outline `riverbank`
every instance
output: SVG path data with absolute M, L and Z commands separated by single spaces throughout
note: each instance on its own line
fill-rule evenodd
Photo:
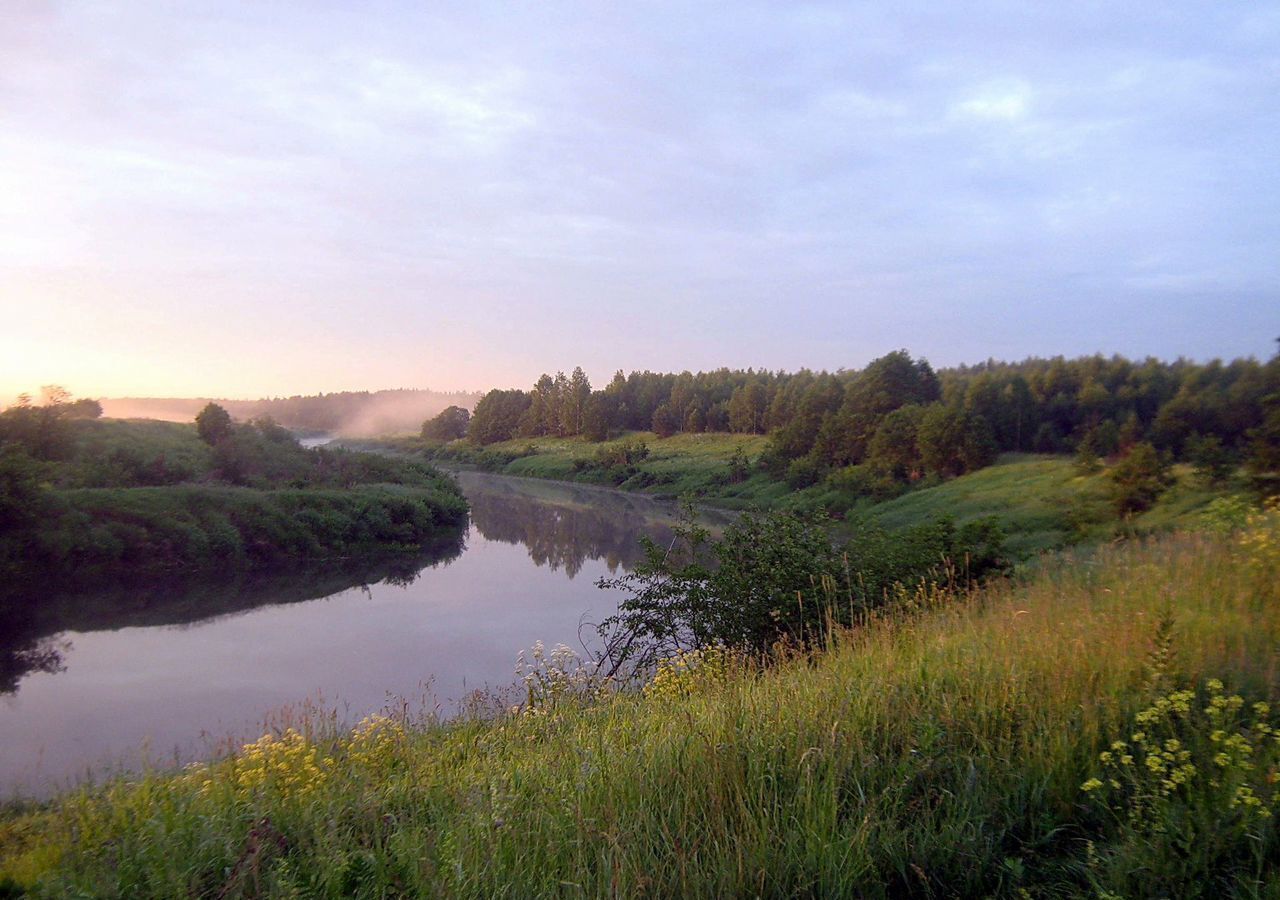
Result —
M 60 444 L 41 459 L 17 442 L 0 447 L 0 522 L 0 572 L 8 588 L 39 585 L 42 591 L 105 579 L 134 582 L 181 571 L 268 570 L 340 558 L 411 554 L 465 527 L 468 505 L 452 479 L 419 462 L 342 450 L 305 449 L 287 432 L 268 422 L 238 426 L 213 446 L 200 439 L 194 426 L 171 423 L 86 420 L 66 422 Z
M 1174 466 L 1171 484 L 1147 511 L 1124 518 L 1111 505 L 1106 465 L 1083 473 L 1072 457 L 1006 453 L 993 465 L 950 480 L 926 482 L 888 494 L 870 495 L 836 473 L 814 485 L 794 486 L 757 465 L 768 440 L 760 435 L 690 434 L 664 438 L 638 431 L 601 445 L 576 438 L 537 438 L 508 441 L 478 448 L 464 441 L 430 445 L 411 438 L 383 446 L 401 453 L 425 452 L 428 458 L 443 465 L 522 477 L 599 485 L 656 496 L 696 498 L 699 504 L 731 510 L 756 509 L 827 513 L 850 533 L 860 521 L 895 529 L 923 524 L 946 514 L 962 525 L 994 515 L 1008 536 L 1007 551 L 1020 560 L 1045 551 L 1192 526 L 1212 500 L 1240 493 L 1239 487 L 1203 485 L 1188 466 Z
M 836 633 L 825 650 L 761 672 L 744 665 L 712 666 L 647 692 L 587 696 L 545 664 L 523 709 L 444 725 L 418 718 L 369 720 L 353 734 L 288 732 L 259 740 L 232 759 L 175 775 L 160 773 L 62 797 L 45 809 L 11 810 L 0 826 L 0 866 L 11 894 L 114 896 L 473 896 L 1016 895 L 1252 895 L 1274 884 L 1280 860 L 1268 774 L 1278 762 L 1271 710 L 1251 704 L 1280 700 L 1280 526 L 1274 514 L 1241 537 L 1185 534 L 1047 559 L 1022 581 L 994 583 L 973 594 L 935 594 L 853 631 Z

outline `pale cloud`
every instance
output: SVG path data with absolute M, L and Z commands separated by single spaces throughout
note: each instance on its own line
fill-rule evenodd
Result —
M 113 377 L 95 343 L 124 346 L 135 360 L 186 339 L 192 373 L 272 392 L 427 383 L 446 388 L 524 382 L 544 369 L 581 363 L 598 379 L 620 367 L 851 366 L 903 345 L 940 363 L 1033 353 L 1111 352 L 1206 355 L 1270 352 L 1280 280 L 1273 253 L 1280 240 L 1280 115 L 1279 16 L 1228 4 L 1018 7 L 997 3 L 603 5 L 587 3 L 433 5 L 387 0 L 362 5 L 60 2 L 4 5 L 0 25 L 0 301 L 44 313 L 22 318 L 21 360 L 94 368 Z M 55 325 L 106 302 L 117 312 L 80 331 Z M 1181 311 L 1151 328 L 1151 307 L 1163 302 Z M 219 356 L 229 341 L 244 347 L 244 364 Z
M 986 85 L 967 98 L 955 104 L 951 111 L 956 117 L 1012 122 L 1024 119 L 1030 111 L 1033 93 L 1030 85 L 1020 81 L 1013 81 Z

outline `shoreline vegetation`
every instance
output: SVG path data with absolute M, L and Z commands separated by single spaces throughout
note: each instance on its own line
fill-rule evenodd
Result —
M 238 424 L 212 403 L 217 423 L 178 424 L 146 420 L 104 420 L 56 393 L 43 406 L 19 405 L 0 414 L 0 571 L 8 593 L 31 589 L 44 591 L 102 581 L 138 582 L 183 572 L 267 571 L 343 559 L 413 554 L 466 526 L 467 505 L 452 478 L 420 462 L 338 449 L 304 449 L 290 432 L 267 419 Z
M 627 433 L 604 445 L 563 438 L 518 439 L 480 449 L 464 441 L 432 446 L 414 438 L 343 441 L 353 448 L 411 456 L 422 453 L 432 463 L 448 470 L 471 471 L 602 487 L 673 499 L 694 498 L 699 505 L 734 511 L 765 510 L 828 515 L 837 542 L 870 525 L 895 530 L 950 516 L 960 525 L 995 515 L 1006 536 L 1006 550 L 1017 560 L 1081 544 L 1152 533 L 1192 523 L 1209 504 L 1221 497 L 1249 498 L 1252 494 L 1246 479 L 1234 474 L 1209 483 L 1190 464 L 1169 465 L 1166 483 L 1148 508 L 1125 515 L 1115 508 L 1109 474 L 1117 461 L 1101 460 L 1086 468 L 1067 455 L 1004 453 L 990 465 L 969 474 L 917 484 L 881 500 L 830 482 L 797 489 L 750 464 L 766 442 L 759 436 L 703 434 L 661 438 L 651 432 Z M 602 446 L 610 453 L 615 445 L 644 447 L 647 452 L 620 474 L 593 463 Z M 747 459 L 748 472 L 738 481 L 732 474 L 740 459 Z
M 669 658 L 637 689 L 617 690 L 566 650 L 536 651 L 524 666 L 524 698 L 451 723 L 405 713 L 369 718 L 351 732 L 318 723 L 268 734 L 226 758 L 177 772 L 150 773 L 68 793 L 43 806 L 10 809 L 0 822 L 0 883 L 11 896 L 796 896 L 1274 896 L 1280 861 L 1277 704 L 1280 696 L 1280 509 L 1244 521 L 1206 520 L 1207 529 L 1048 556 L 1020 575 L 973 587 L 921 582 L 850 628 L 831 627 L 810 647 L 776 648 L 768 661 L 710 649 Z
M 1280 359 L 1197 362 L 1096 356 L 983 363 L 938 370 L 902 349 L 874 360 L 861 370 L 779 372 L 723 369 L 696 373 L 617 372 L 603 390 L 593 389 L 582 369 L 540 377 L 530 390 L 490 390 L 471 411 L 454 406 L 425 422 L 419 436 L 351 443 L 385 452 L 424 456 L 443 465 L 697 499 L 724 508 L 820 513 L 835 519 L 837 539 L 874 523 L 895 529 L 950 515 L 961 524 L 996 513 L 1015 557 L 1168 528 L 1187 521 L 1218 496 L 1275 494 L 1280 471 Z

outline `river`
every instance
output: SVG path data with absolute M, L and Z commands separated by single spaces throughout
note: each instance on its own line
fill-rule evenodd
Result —
M 458 477 L 473 510 L 466 536 L 426 550 L 421 558 L 363 570 L 309 572 L 246 580 L 169 584 L 78 595 L 28 598 L 0 623 L 0 796 L 41 796 L 86 777 L 136 768 L 148 760 L 162 767 L 190 761 L 304 716 L 329 712 L 347 724 L 386 708 L 453 714 L 476 690 L 508 688 L 514 681 L 517 655 L 538 641 L 581 647 L 593 624 L 615 612 L 619 596 L 596 587 L 597 579 L 624 571 L 639 559 L 641 534 L 669 541 L 675 504 L 616 491 L 465 472 Z

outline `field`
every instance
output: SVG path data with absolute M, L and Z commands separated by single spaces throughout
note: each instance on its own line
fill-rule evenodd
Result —
M 924 588 L 891 613 L 830 637 L 826 650 L 761 671 L 744 662 L 708 662 L 668 674 L 646 692 L 592 694 L 563 657 L 534 667 L 524 704 L 449 725 L 400 715 L 366 722 L 353 734 L 325 725 L 268 735 L 233 758 L 176 774 L 158 773 L 65 796 L 46 808 L 12 809 L 0 825 L 0 863 L 9 891 L 41 896 L 951 896 L 1278 896 L 1280 847 L 1272 815 L 1280 803 L 1272 783 L 1280 756 L 1268 703 L 1280 698 L 1280 522 L 1273 513 L 1242 535 L 1178 534 L 1046 559 L 1024 577 L 962 595 Z

